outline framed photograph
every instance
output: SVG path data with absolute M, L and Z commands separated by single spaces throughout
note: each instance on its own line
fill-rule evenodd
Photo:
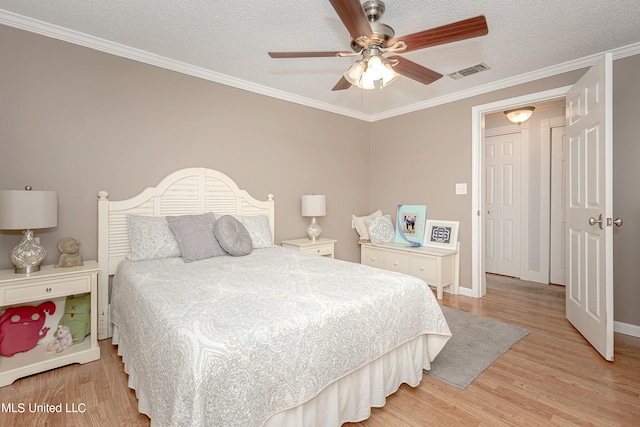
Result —
M 394 241 L 401 244 L 409 244 L 413 246 L 421 246 L 424 238 L 426 215 L 426 205 L 398 205 L 396 221 L 396 233 Z
M 459 221 L 427 220 L 424 242 L 424 246 L 435 247 L 445 249 L 456 250 L 456 248 L 458 239 Z

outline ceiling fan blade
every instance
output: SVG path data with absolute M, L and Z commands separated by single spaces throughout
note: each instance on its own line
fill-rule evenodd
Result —
M 344 76 L 343 76 L 339 82 L 332 88 L 332 91 L 343 90 L 348 89 L 351 85 L 352 84 L 348 82 Z
M 468 19 L 405 36 L 392 39 L 389 43 L 391 46 L 394 42 L 403 41 L 407 44 L 407 49 L 402 52 L 407 52 L 424 48 L 463 40 L 488 34 L 488 28 L 485 16 L 478 16 L 473 18 Z
M 296 58 L 319 57 L 334 57 L 349 56 L 353 56 L 353 52 L 326 51 L 319 51 L 317 52 L 268 52 L 269 56 L 273 58 Z
M 336 12 L 354 40 L 361 36 L 370 36 L 373 32 L 361 4 L 359 0 L 329 0 Z
M 427 85 L 443 77 L 443 75 L 416 63 L 399 56 L 390 56 L 389 59 L 400 61 L 392 67 L 396 72 L 421 83 Z

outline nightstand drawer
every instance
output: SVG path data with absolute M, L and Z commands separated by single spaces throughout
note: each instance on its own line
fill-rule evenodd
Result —
M 40 283 L 33 283 L 29 285 L 24 285 L 8 286 L 0 289 L 0 305 L 6 305 L 32 301 L 89 292 L 91 291 L 91 282 L 90 277 L 85 275 L 83 277 L 53 280 L 49 279 Z
M 317 245 L 310 247 L 305 247 L 300 249 L 301 252 L 319 255 L 323 256 L 332 255 L 333 253 L 333 244 L 328 244 L 330 245 Z
M 323 238 L 318 238 L 315 242 L 309 239 L 303 238 L 301 239 L 284 240 L 280 242 L 283 247 L 310 254 L 334 258 L 334 249 L 336 240 Z

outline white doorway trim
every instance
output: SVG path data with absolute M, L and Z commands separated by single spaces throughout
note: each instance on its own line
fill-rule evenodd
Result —
M 547 101 L 564 97 L 567 92 L 572 86 L 566 86 L 558 88 L 521 96 L 472 107 L 472 204 L 471 213 L 472 235 L 472 283 L 471 296 L 477 298 L 484 296 L 486 292 L 486 286 L 484 260 L 483 223 L 484 219 L 482 203 L 483 198 L 482 189 L 482 167 L 483 163 L 482 144 L 485 134 L 484 115 L 497 112 L 503 111 L 512 107 L 516 107 L 528 104 Z

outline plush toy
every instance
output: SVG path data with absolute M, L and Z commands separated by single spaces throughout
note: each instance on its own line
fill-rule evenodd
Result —
M 52 343 L 47 344 L 47 351 L 54 351 L 58 354 L 64 350 L 73 346 L 73 339 L 69 327 L 61 325 L 58 328 L 56 332 L 56 340 Z
M 57 243 L 57 247 L 60 255 L 58 260 L 54 267 L 66 267 L 83 266 L 83 258 L 79 255 L 80 243 L 79 241 L 71 237 L 63 237 Z
M 0 318 L 0 354 L 11 358 L 16 352 L 25 352 L 35 347 L 40 339 L 45 337 L 50 328 L 44 327 L 46 314 L 53 315 L 57 309 L 55 305 L 52 301 L 48 301 L 36 306 L 24 306 L 7 308 Z
M 65 325 L 70 329 L 74 344 L 80 344 L 91 331 L 91 319 L 90 314 L 91 302 L 90 295 L 86 295 L 84 296 L 70 296 L 66 298 L 64 314 L 59 322 L 59 326 Z

